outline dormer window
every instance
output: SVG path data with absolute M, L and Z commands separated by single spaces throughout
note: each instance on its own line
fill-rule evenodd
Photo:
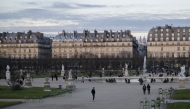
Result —
M 183 32 L 185 32 L 185 29 L 183 29 Z
M 163 29 L 161 29 L 161 32 L 163 32 Z

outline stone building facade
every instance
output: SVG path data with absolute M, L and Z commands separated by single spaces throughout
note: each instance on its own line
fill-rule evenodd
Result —
M 63 32 L 57 35 L 54 39 L 52 43 L 52 58 L 70 58 L 74 57 L 87 56 L 88 53 L 90 53 L 94 54 L 97 58 L 111 57 L 115 58 L 123 56 L 127 58 L 132 58 L 134 53 L 134 49 L 136 45 L 135 43 L 136 39 L 136 38 L 131 35 L 131 30 L 121 31 L 112 32 L 112 30 L 108 31 L 104 30 L 104 32 L 99 32 L 95 30 L 94 31 L 93 33 L 89 33 L 91 32 L 87 30 L 85 30 L 81 33 L 77 33 L 77 31 L 73 31 L 72 33 L 66 33 L 63 29 Z
M 183 64 L 187 66 L 185 67 L 188 67 L 190 63 L 189 61 L 190 53 L 190 27 L 175 27 L 167 25 L 163 26 L 159 26 L 151 28 L 148 34 L 147 45 L 147 56 L 148 58 L 152 58 L 151 63 L 151 64 L 155 66 L 156 61 L 158 62 L 157 65 L 158 67 L 162 62 L 162 66 L 178 67 L 182 65 Z M 170 62 L 169 61 L 171 62 L 171 66 L 167 64 Z M 182 60 L 182 59 L 184 59 L 183 63 Z M 154 61 L 153 59 L 154 57 Z
M 44 37 L 43 33 L 37 32 L 28 31 L 27 33 L 23 32 L 11 33 L 6 32 L 0 33 L 0 56 L 6 58 L 24 59 L 33 58 L 46 58 L 51 57 L 51 50 L 50 39 L 46 37 Z

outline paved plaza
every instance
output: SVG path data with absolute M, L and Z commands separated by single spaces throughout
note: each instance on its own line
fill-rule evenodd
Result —
M 131 84 L 125 83 L 105 83 L 89 82 L 85 81 L 85 83 L 82 83 L 78 82 L 75 84 L 77 88 L 72 94 L 72 97 L 69 97 L 69 94 L 65 94 L 65 96 L 59 97 L 51 97 L 43 99 L 43 103 L 24 103 L 17 105 L 5 108 L 3 109 L 139 109 L 140 105 L 140 101 L 145 99 L 145 97 L 149 100 L 156 99 L 157 96 L 158 98 L 158 88 L 168 88 L 172 86 L 172 87 L 176 89 L 179 87 L 179 83 L 175 82 L 176 83 L 149 83 L 150 84 L 151 88 L 150 95 L 147 95 L 149 94 L 144 95 L 142 89 L 142 85 L 139 85 L 139 83 L 129 83 Z M 59 77 L 58 81 L 53 81 L 49 80 L 50 82 L 51 87 L 59 88 L 57 86 L 61 84 L 63 88 L 65 88 L 67 83 L 65 82 L 60 78 Z M 35 87 L 43 87 L 45 80 L 44 78 L 39 78 L 33 80 L 32 85 Z M 94 86 L 96 91 L 95 102 L 92 101 L 92 97 L 91 90 Z M 5 79 L 1 79 L 0 81 L 0 85 L 6 85 Z M 186 88 L 190 88 L 189 81 L 185 81 L 187 82 L 185 84 Z M 148 83 L 144 83 L 147 85 Z

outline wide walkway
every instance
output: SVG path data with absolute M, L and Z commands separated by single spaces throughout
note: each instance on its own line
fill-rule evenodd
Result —
M 76 85 L 77 89 L 72 93 L 72 97 L 69 97 L 68 93 L 65 96 L 61 97 L 53 97 L 45 98 L 42 103 L 25 103 L 5 108 L 3 109 L 139 109 L 140 105 L 140 101 L 145 99 L 145 97 L 149 100 L 155 99 L 158 95 L 158 88 L 168 88 L 172 86 L 174 88 L 178 88 L 179 84 L 177 83 L 149 83 L 150 84 L 151 88 L 151 93 L 149 96 L 148 94 L 144 95 L 142 89 L 142 85 L 139 85 L 139 83 L 129 83 L 131 84 L 123 83 L 98 83 L 92 82 L 94 83 L 87 82 L 83 83 L 78 82 Z M 66 86 L 66 82 L 63 83 L 63 79 L 59 78 L 58 81 L 52 81 L 50 80 L 51 87 L 57 87 L 58 89 L 58 85 L 61 84 L 64 89 Z M 45 80 L 44 78 L 38 78 L 40 79 L 35 79 L 32 83 L 33 86 L 38 87 L 43 87 Z M 96 95 L 95 102 L 92 101 L 92 97 L 91 92 L 92 87 L 95 87 L 96 93 Z M 6 85 L 5 80 L 0 80 L 0 85 Z M 190 81 L 186 82 L 186 88 L 190 88 L 189 82 Z M 144 83 L 147 85 L 148 83 Z

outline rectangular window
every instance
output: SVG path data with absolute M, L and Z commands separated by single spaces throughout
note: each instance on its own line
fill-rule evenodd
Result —
M 183 50 L 185 50 L 185 47 L 183 47 Z
M 163 51 L 163 47 L 161 47 L 161 51 Z
M 172 33 L 172 37 L 174 37 L 174 33 Z
M 180 50 L 180 47 L 178 47 L 178 50 Z
M 31 50 L 29 48 L 29 53 L 31 53 Z

